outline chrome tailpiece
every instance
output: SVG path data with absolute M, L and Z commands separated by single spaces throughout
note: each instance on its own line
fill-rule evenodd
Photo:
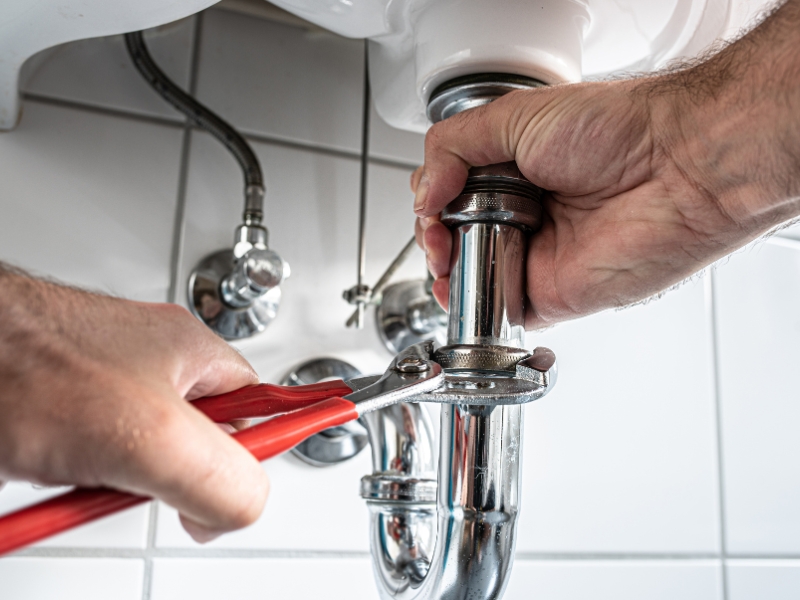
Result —
M 373 567 L 381 599 L 422 600 L 489 600 L 503 597 L 514 555 L 516 525 L 519 508 L 522 431 L 522 404 L 542 397 L 554 386 L 556 375 L 555 355 L 540 347 L 531 353 L 523 349 L 526 301 L 527 238 L 542 225 L 541 190 L 526 180 L 513 163 L 472 169 L 463 193 L 442 213 L 442 220 L 454 234 L 447 344 L 432 354 L 432 359 L 445 370 L 444 385 L 413 398 L 420 402 L 437 402 L 441 404 L 438 469 L 432 452 L 434 436 L 426 410 L 421 404 L 407 403 L 382 409 L 363 417 L 371 443 L 374 473 L 362 479 L 361 491 L 370 509 Z M 429 106 L 433 121 L 488 102 L 513 89 L 539 85 L 513 76 L 489 75 L 449 83 L 433 93 Z

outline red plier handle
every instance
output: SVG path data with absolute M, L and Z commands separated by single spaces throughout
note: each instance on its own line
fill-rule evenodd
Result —
M 303 440 L 325 429 L 357 419 L 359 415 L 353 402 L 340 397 L 354 391 L 341 380 L 310 385 L 289 387 L 264 384 L 247 387 L 233 392 L 194 401 L 193 405 L 216 422 L 281 415 L 232 435 L 261 462 L 290 449 Z M 150 498 L 104 488 L 78 489 L 0 517 L 0 556 L 80 525 L 145 502 Z

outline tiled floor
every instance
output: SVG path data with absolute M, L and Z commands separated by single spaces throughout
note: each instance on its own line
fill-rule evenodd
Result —
M 726 260 L 714 276 L 694 281 L 648 305 L 606 313 L 529 336 L 528 344 L 553 347 L 559 357 L 560 382 L 551 396 L 526 408 L 525 461 L 517 561 L 505 599 L 742 600 L 800 598 L 800 530 L 795 508 L 800 501 L 797 389 L 793 376 L 799 358 L 800 243 L 777 238 Z M 27 83 L 29 97 L 20 129 L 0 137 L 0 258 L 44 274 L 133 298 L 164 301 L 173 280 L 175 301 L 184 303 L 187 272 L 206 253 L 229 245 L 241 210 L 241 176 L 234 161 L 205 133 L 184 130 L 181 119 L 144 85 L 125 57 L 120 38 L 76 42 L 41 56 Z M 214 10 L 148 34 L 154 56 L 184 86 L 196 85 L 200 97 L 248 133 L 263 164 L 268 187 L 267 216 L 271 244 L 293 267 L 279 316 L 262 337 L 236 344 L 266 381 L 278 381 L 294 364 L 322 354 L 345 358 L 366 372 L 381 371 L 389 357 L 369 324 L 362 332 L 342 328 L 351 309 L 339 296 L 354 283 L 363 81 L 363 43 L 315 31 Z M 352 462 L 320 471 L 285 456 L 264 464 L 274 487 L 265 515 L 253 526 L 199 549 L 180 528 L 173 510 L 144 507 L 67 534 L 0 563 L 0 596 L 3 600 L 245 598 L 376 598 L 367 552 L 367 512 L 357 494 L 358 478 L 370 469 L 366 453 Z M 372 111 L 367 280 L 372 283 L 412 233 L 408 177 L 423 155 L 422 136 L 392 131 Z M 0 513 L 57 492 L 16 483 L 0 493 Z M 422 277 L 423 254 L 416 252 L 398 278 Z

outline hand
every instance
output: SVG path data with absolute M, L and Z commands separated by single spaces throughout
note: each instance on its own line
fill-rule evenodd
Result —
M 20 479 L 47 485 L 105 486 L 162 499 L 179 510 L 184 527 L 197 541 L 206 542 L 219 534 L 251 524 L 261 513 L 269 490 L 265 472 L 249 453 L 186 401 L 200 397 L 227 392 L 259 381 L 247 361 L 182 308 L 167 304 L 147 304 L 106 297 L 39 281 L 0 267 L 0 479 Z
M 796 153 L 800 146 L 797 114 L 786 109 L 800 100 L 796 85 L 779 84 L 781 68 L 792 70 L 800 66 L 796 49 L 798 27 L 785 27 L 787 21 L 800 27 L 800 2 L 790 2 L 764 25 L 705 64 L 674 74 L 634 80 L 560 86 L 513 92 L 488 105 L 459 114 L 433 126 L 426 136 L 425 164 L 412 175 L 418 242 L 426 251 L 430 270 L 437 278 L 433 293 L 446 307 L 452 238 L 437 214 L 462 191 L 470 167 L 515 160 L 525 177 L 546 190 L 544 226 L 530 241 L 527 268 L 527 293 L 532 306 L 526 325 L 535 328 L 642 300 L 674 285 L 785 220 L 800 214 Z M 786 31 L 763 32 L 763 28 L 775 27 L 775 17 Z M 767 48 L 756 61 L 751 45 Z

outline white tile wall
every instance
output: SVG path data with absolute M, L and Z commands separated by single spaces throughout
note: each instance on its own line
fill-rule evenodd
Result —
M 735 254 L 718 272 L 717 308 L 724 453 L 724 472 L 728 552 L 744 554 L 800 554 L 800 518 L 796 515 L 800 502 L 800 403 L 800 384 L 796 378 L 797 366 L 800 362 L 800 314 L 797 300 L 800 295 L 800 242 L 775 238 Z
M 711 362 L 710 332 L 705 305 L 705 280 L 696 280 L 652 303 L 564 324 L 542 334 L 529 333 L 528 346 L 550 346 L 559 358 L 559 383 L 550 395 L 526 408 L 526 430 L 524 444 L 523 508 L 518 551 L 551 552 L 666 552 L 706 553 L 719 551 L 719 541 L 714 409 Z
M 800 560 L 763 560 L 751 561 L 733 560 L 728 563 L 729 600 L 795 600 L 800 597 Z
M 359 582 L 371 582 L 372 576 L 369 560 L 365 558 L 352 558 L 314 560 L 308 559 L 217 559 L 213 560 L 161 559 L 155 561 L 154 567 L 152 600 L 218 600 L 222 598 L 235 598 L 243 600 L 323 599 L 330 600 L 371 600 L 376 597 L 370 589 Z
M 0 560 L 0 596 L 5 600 L 110 600 L 141 600 L 144 560 L 135 559 L 96 558 L 92 559 L 63 557 L 55 558 L 26 557 L 22 558 L 11 557 Z
M 740 600 L 800 597 L 800 521 L 793 510 L 800 500 L 794 371 L 800 327 L 795 306 L 800 293 L 800 246 L 777 239 L 731 258 L 715 277 L 718 390 L 715 385 L 711 278 L 695 281 L 646 306 L 602 314 L 529 337 L 529 345 L 548 345 L 560 356 L 560 382 L 551 396 L 526 408 L 525 463 L 517 562 L 506 598 Z M 173 242 L 180 242 L 176 301 L 184 303 L 186 274 L 204 254 L 229 245 L 241 211 L 241 177 L 235 162 L 207 135 L 194 131 L 188 137 L 188 163 L 182 163 L 185 133 L 177 117 L 148 90 L 126 60 L 119 37 L 70 44 L 38 57 L 29 70 L 28 99 L 20 129 L 0 137 L 0 258 L 74 283 L 144 300 L 166 300 Z M 367 372 L 381 371 L 389 357 L 371 327 L 357 333 L 341 327 L 351 310 L 339 296 L 354 283 L 363 67 L 363 44 L 298 27 L 214 10 L 148 35 L 157 60 L 185 87 L 195 72 L 200 96 L 253 137 L 268 183 L 267 217 L 272 244 L 293 266 L 279 317 L 263 336 L 237 345 L 266 381 L 278 381 L 293 364 L 322 355 L 340 356 Z M 370 468 L 366 454 L 348 463 L 318 471 L 286 455 L 265 464 L 274 488 L 264 516 L 253 526 L 200 549 L 180 530 L 174 511 L 162 505 L 151 520 L 146 506 L 83 528 L 0 561 L 0 599 L 101 598 L 156 600 L 192 598 L 376 598 L 367 556 L 366 511 L 357 494 L 358 478 Z M 367 280 L 372 283 L 412 233 L 408 175 L 422 159 L 422 137 L 390 130 L 372 111 Z M 0 513 L 56 493 L 13 482 L 0 495 Z M 422 277 L 423 255 L 417 251 L 399 278 Z M 180 189 L 185 189 L 185 218 L 173 240 Z M 720 497 L 718 434 L 721 425 L 724 496 Z
M 0 171 L 2 211 L 0 230 L 2 260 L 76 284 L 142 300 L 165 301 L 169 284 L 169 261 L 178 184 L 181 138 L 180 130 L 29 102 L 25 106 L 25 118 L 14 132 L 0 136 Z
M 515 565 L 505 598 L 509 600 L 644 600 L 722 600 L 720 565 L 718 561 L 694 561 L 690 562 L 629 560 L 628 561 L 523 561 L 517 560 Z
M 250 132 L 346 150 L 357 151 L 360 147 L 363 92 L 363 42 L 341 38 L 330 33 L 279 24 L 226 11 L 211 11 L 204 17 L 197 92 L 199 98 L 238 127 Z

